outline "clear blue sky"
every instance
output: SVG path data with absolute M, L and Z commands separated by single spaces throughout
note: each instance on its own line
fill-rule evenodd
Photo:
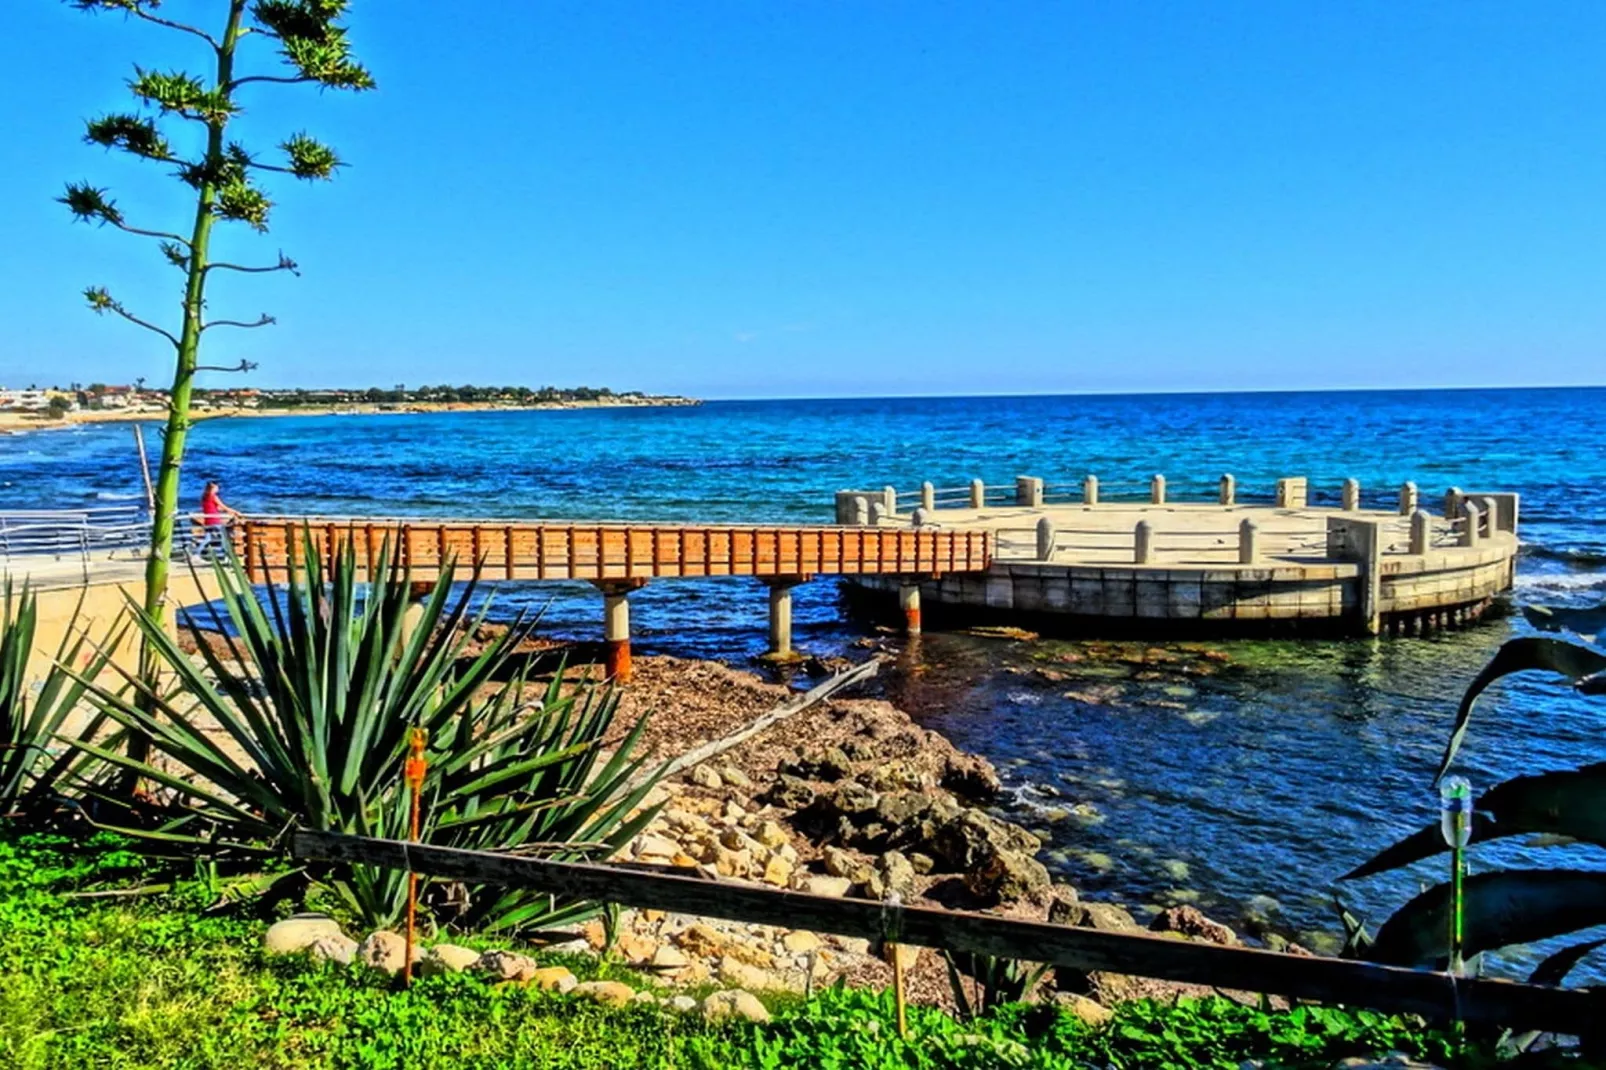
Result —
M 474 2 L 356 0 L 350 31 L 381 87 L 361 97 L 253 86 L 241 133 L 263 146 L 301 128 L 329 138 L 352 164 L 332 185 L 281 184 L 272 235 L 233 234 L 224 249 L 238 259 L 293 255 L 304 275 L 222 279 L 210 302 L 216 314 L 277 314 L 279 326 L 250 334 L 215 332 L 209 361 L 260 360 L 257 386 L 441 382 L 588 383 L 717 397 L 1579 383 L 1606 379 L 1606 3 L 1179 1 L 1173 3 Z M 150 316 L 175 314 L 178 279 L 140 239 L 72 224 L 53 198 L 69 178 L 109 185 L 133 222 L 181 227 L 185 208 L 160 170 L 79 143 L 82 118 L 124 104 L 131 64 L 201 66 L 186 40 L 112 16 L 86 17 L 53 0 L 10 0 L 0 41 L 7 131 L 0 153 L 0 231 L 5 244 L 0 380 L 165 380 L 169 362 L 159 339 L 82 309 L 79 289 L 102 283 Z M 164 14 L 217 21 L 219 0 L 167 0 Z

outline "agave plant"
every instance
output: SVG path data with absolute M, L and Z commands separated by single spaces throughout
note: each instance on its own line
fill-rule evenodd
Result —
M 148 735 L 159 760 L 145 761 L 87 742 L 80 749 L 160 786 L 171 805 L 157 828 L 132 832 L 149 844 L 209 853 L 277 854 L 292 827 L 398 839 L 408 835 L 409 800 L 402 774 L 410 733 L 420 727 L 428 736 L 420 839 L 443 846 L 534 851 L 565 858 L 606 856 L 633 837 L 653 814 L 638 809 L 657 779 L 632 756 L 643 722 L 607 757 L 601 745 L 618 709 L 610 688 L 563 693 L 555 681 L 535 702 L 523 699 L 527 676 L 509 660 L 530 626 L 523 619 L 471 657 L 465 646 L 480 617 L 470 617 L 473 579 L 454 595 L 450 564 L 421 607 L 413 607 L 410 575 L 382 551 L 364 585 L 349 544 L 326 571 L 308 538 L 305 566 L 294 566 L 260 598 L 238 560 L 214 562 L 220 601 L 189 614 L 199 658 L 188 657 L 157 620 L 136 614 L 139 629 L 177 685 L 164 694 L 131 677 L 129 694 L 92 688 L 101 709 L 121 725 Z M 394 922 L 405 902 L 405 874 L 369 866 L 328 864 L 308 874 L 337 892 L 368 925 Z M 593 908 L 528 893 L 469 890 L 454 897 L 463 919 L 487 927 L 532 928 L 574 918 Z M 208 622 L 222 649 L 215 649 L 201 629 Z
M 52 750 L 56 737 L 84 698 L 86 686 L 64 668 L 79 663 L 89 643 L 88 636 L 69 625 L 54 655 L 52 663 L 41 670 L 34 660 L 38 620 L 37 598 L 26 584 L 18 591 L 8 579 L 0 590 L 0 817 L 34 823 L 52 817 L 64 802 L 67 784 L 72 780 L 80 756 L 59 746 Z M 117 648 L 121 638 L 114 628 L 114 634 L 91 654 L 82 674 L 93 679 L 106 667 L 108 652 Z M 103 715 L 95 715 L 82 730 L 83 735 L 94 736 L 105 723 Z M 71 619 L 80 619 L 76 609 Z
M 1464 887 L 1464 937 L 1467 956 L 1512 945 L 1552 938 L 1606 923 L 1606 872 L 1562 868 L 1494 871 L 1467 877 Z M 1543 835 L 1558 843 L 1574 841 L 1606 846 L 1606 762 L 1569 770 L 1517 777 L 1490 788 L 1475 800 L 1470 840 L 1472 844 L 1518 835 Z M 1580 695 L 1606 695 L 1606 654 L 1584 644 L 1536 635 L 1507 641 L 1469 686 L 1462 699 L 1437 776 L 1444 777 L 1466 735 L 1479 696 L 1496 680 L 1516 672 L 1541 671 L 1564 677 Z M 1450 886 L 1442 884 L 1422 892 L 1389 918 L 1360 954 L 1374 961 L 1397 965 L 1443 967 L 1449 954 Z M 1436 823 L 1391 846 L 1341 878 L 1354 879 L 1403 866 L 1449 849 Z M 1604 942 L 1596 940 L 1565 947 L 1541 962 L 1530 979 L 1536 983 L 1558 984 L 1576 963 Z
M 1008 1004 L 1026 1001 L 1052 967 L 1046 964 L 1032 963 L 993 955 L 944 951 L 943 955 L 952 995 L 962 1018 L 969 1020 L 986 1015 Z M 964 981 L 968 976 L 980 989 L 980 993 L 973 999 Z

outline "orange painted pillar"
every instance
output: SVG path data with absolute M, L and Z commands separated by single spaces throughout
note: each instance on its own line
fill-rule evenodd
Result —
M 903 583 L 899 589 L 899 601 L 904 615 L 905 633 L 912 636 L 922 634 L 920 590 L 918 583 Z
M 629 683 L 632 675 L 631 643 L 629 609 L 629 593 L 643 585 L 645 581 L 627 581 L 623 582 L 601 582 L 597 584 L 604 596 L 604 635 L 606 646 L 606 671 L 608 677 L 622 684 Z

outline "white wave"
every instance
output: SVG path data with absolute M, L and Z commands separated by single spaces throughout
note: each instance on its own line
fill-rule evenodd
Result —
M 106 491 L 95 491 L 92 496 L 95 500 L 108 501 L 127 501 L 138 500 L 144 496 L 137 493 L 125 493 Z
M 1517 575 L 1515 587 L 1519 592 L 1532 591 L 1585 591 L 1595 589 L 1606 589 L 1606 576 L 1599 573 L 1557 573 L 1545 574 Z

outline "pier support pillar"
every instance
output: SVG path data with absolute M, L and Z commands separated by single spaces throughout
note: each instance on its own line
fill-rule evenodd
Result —
M 1239 564 L 1253 564 L 1259 559 L 1259 531 L 1258 526 L 1254 520 L 1246 518 L 1239 524 Z
M 1219 483 L 1219 503 L 1224 506 L 1235 506 L 1236 494 L 1236 483 L 1235 478 L 1231 473 L 1221 475 Z
M 789 575 L 787 576 L 767 577 L 762 580 L 768 587 L 769 644 L 767 658 L 774 660 L 791 660 L 796 656 L 793 647 L 793 587 L 808 580 L 807 576 Z
M 904 617 L 906 635 L 917 636 L 921 634 L 921 602 L 920 589 L 917 582 L 903 582 L 899 588 L 899 601 Z
M 629 593 L 645 585 L 645 580 L 625 580 L 621 581 L 594 581 L 604 597 L 604 637 L 606 645 L 606 675 L 620 684 L 629 683 L 632 675 L 631 642 L 629 604 Z
M 1381 581 L 1382 551 L 1385 540 L 1381 521 L 1329 514 L 1327 520 L 1327 555 L 1330 559 L 1354 562 L 1359 566 L 1357 580 L 1357 631 L 1364 635 L 1373 636 L 1381 634 Z
M 1156 474 L 1151 477 L 1150 486 L 1151 504 L 1161 505 L 1166 503 L 1166 477 L 1161 474 Z
M 1411 521 L 1409 552 L 1413 555 L 1422 555 L 1427 553 L 1431 545 L 1432 539 L 1432 517 L 1426 510 L 1419 509 L 1412 514 Z
M 1398 511 L 1400 516 L 1408 516 L 1415 512 L 1418 507 L 1418 488 L 1414 482 L 1408 481 L 1401 485 L 1399 493 L 1399 506 Z
M 1139 564 L 1148 564 L 1152 563 L 1154 552 L 1154 533 L 1152 525 L 1149 521 L 1144 520 L 1137 523 L 1134 530 L 1134 563 Z
M 979 510 L 985 506 L 985 482 L 980 479 L 973 479 L 970 483 L 970 508 Z
M 1016 476 L 1016 505 L 1030 507 L 1041 507 L 1043 503 L 1043 481 L 1040 477 Z
M 1083 504 L 1087 506 L 1095 506 L 1099 504 L 1099 481 L 1096 475 L 1089 474 L 1084 477 L 1083 484 Z
M 920 491 L 920 495 L 921 507 L 929 511 L 933 511 L 936 507 L 935 498 L 935 489 L 933 483 L 927 481 L 922 483 Z
M 1354 512 L 1360 509 L 1360 485 L 1357 479 L 1349 478 L 1344 481 L 1342 488 L 1342 509 L 1346 512 Z

